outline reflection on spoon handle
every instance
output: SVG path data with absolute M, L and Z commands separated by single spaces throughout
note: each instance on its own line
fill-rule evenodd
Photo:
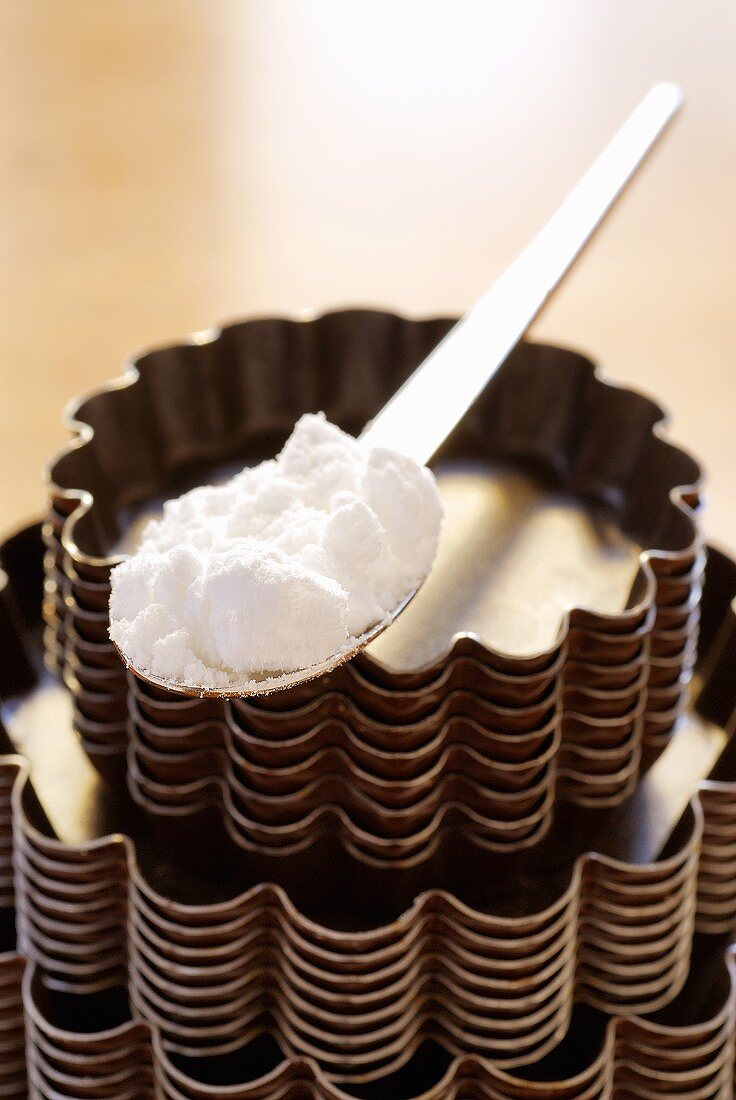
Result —
M 472 310 L 458 323 L 363 432 L 361 438 L 367 445 L 394 448 L 424 464 L 431 458 L 531 324 L 615 202 L 683 102 L 680 90 L 674 84 L 662 83 L 652 88 L 547 224 Z

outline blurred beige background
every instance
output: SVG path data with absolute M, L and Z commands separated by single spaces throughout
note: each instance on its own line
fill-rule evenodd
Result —
M 465 309 L 535 232 L 651 83 L 664 77 L 681 83 L 689 100 L 685 114 L 534 331 L 540 337 L 578 346 L 598 357 L 610 375 L 656 393 L 673 411 L 673 435 L 702 456 L 709 470 L 710 536 L 736 548 L 736 88 L 736 6 L 732 0 L 540 0 L 533 2 L 371 0 L 0 0 L 0 520 L 4 529 L 41 511 L 41 465 L 62 441 L 61 409 L 69 397 L 116 374 L 125 352 L 235 315 L 347 304 L 379 304 L 421 313 Z

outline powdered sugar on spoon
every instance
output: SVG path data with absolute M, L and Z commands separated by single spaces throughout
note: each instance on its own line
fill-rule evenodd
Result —
M 439 539 L 442 509 L 433 475 L 415 461 L 389 449 L 367 447 L 318 415 L 302 416 L 278 458 L 244 470 L 223 485 L 198 488 L 165 504 L 162 518 L 148 522 L 135 553 L 112 571 L 110 636 L 127 662 L 153 684 L 199 694 L 238 695 L 274 690 L 337 665 L 375 637 L 415 593 L 431 567 Z

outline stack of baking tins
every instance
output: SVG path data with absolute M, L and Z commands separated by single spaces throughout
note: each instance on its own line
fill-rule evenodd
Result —
M 705 812 L 705 823 L 700 864 L 698 907 L 699 924 L 704 930 L 716 933 L 730 931 L 736 920 L 736 805 L 731 784 L 715 778 L 704 786 L 701 795 Z
M 730 715 L 727 702 L 736 680 L 736 635 L 732 616 L 723 617 L 718 608 L 719 601 L 736 607 L 736 583 L 732 564 L 722 555 L 712 549 L 709 553 L 708 575 L 711 580 L 703 595 L 703 635 L 714 640 L 713 647 L 716 654 L 700 696 L 701 704 L 710 717 L 726 728 L 728 737 L 727 746 L 708 781 L 701 785 L 700 796 L 704 812 L 704 822 L 698 883 L 697 927 L 700 931 L 712 934 L 729 934 L 736 930 L 736 799 L 732 780 L 736 774 L 736 713 Z
M 256 461 L 268 440 L 284 438 L 295 415 L 314 407 L 316 383 L 303 364 L 295 372 L 291 399 L 275 407 L 268 377 L 283 375 L 302 353 L 319 374 L 328 416 L 353 431 L 402 380 L 447 326 L 364 312 L 329 315 L 312 322 L 261 321 L 232 326 L 207 343 L 153 351 L 119 383 L 80 402 L 70 420 L 79 436 L 50 469 L 51 508 L 45 529 L 47 654 L 73 694 L 76 728 L 91 759 L 108 773 L 129 749 L 129 783 L 136 799 L 155 815 L 179 814 L 217 803 L 232 835 L 247 850 L 269 853 L 306 849 L 325 832 L 339 831 L 346 849 L 378 863 L 420 861 L 434 851 L 447 829 L 464 832 L 482 847 L 505 851 L 531 845 L 550 828 L 557 794 L 586 808 L 623 802 L 636 784 L 643 744 L 660 748 L 684 712 L 695 647 L 704 553 L 693 515 L 700 475 L 696 464 L 657 435 L 662 410 L 637 394 L 605 385 L 582 356 L 530 345 L 520 348 L 446 445 L 443 462 L 473 468 L 477 484 L 500 491 L 487 471 L 512 462 L 613 513 L 621 529 L 642 548 L 617 604 L 599 611 L 558 605 L 545 635 L 534 621 L 535 605 L 505 611 L 509 649 L 469 635 L 482 612 L 461 580 L 454 582 L 465 606 L 464 619 L 430 624 L 434 645 L 417 660 L 431 599 L 424 595 L 405 617 L 416 632 L 398 662 L 369 655 L 329 679 L 263 702 L 217 704 L 130 684 L 107 636 L 109 580 L 124 511 L 165 494 L 181 471 L 231 460 Z M 519 522 L 513 483 L 506 525 L 491 536 L 507 539 Z M 469 564 L 469 572 L 500 567 L 497 558 Z M 625 557 L 623 545 L 608 547 L 611 557 Z M 374 367 L 366 400 L 366 361 Z M 457 572 L 457 558 L 446 561 L 444 573 Z
M 50 980 L 67 991 L 82 993 L 108 988 L 125 980 L 127 956 L 127 909 L 125 851 L 118 840 L 104 840 L 81 852 L 48 838 L 29 824 L 25 809 L 16 830 L 16 879 L 19 884 L 17 907 L 18 936 L 21 947 L 43 967 Z
M 452 1054 L 477 1053 L 499 1065 L 526 1065 L 556 1045 L 567 1029 L 575 998 L 608 1012 L 652 1012 L 673 999 L 687 976 L 693 927 L 701 821 L 697 812 L 684 822 L 673 855 L 645 865 L 602 857 L 579 856 L 565 885 L 550 904 L 517 917 L 473 909 L 445 891 L 428 891 L 393 922 L 354 933 L 310 919 L 276 886 L 258 886 L 223 902 L 198 905 L 180 903 L 154 889 L 135 862 L 135 852 L 119 837 L 77 846 L 44 837 L 32 822 L 23 797 L 17 814 L 18 876 L 21 946 L 55 989 L 84 997 L 124 984 L 126 954 L 131 1002 L 142 1018 L 154 1024 L 167 1049 L 192 1057 L 228 1052 L 266 1028 L 291 1056 L 310 1056 L 337 1081 L 380 1078 L 403 1064 L 413 1045 L 426 1038 L 438 1039 Z M 44 877 L 34 870 L 43 851 Z M 54 907 L 60 895 L 66 908 Z
M 140 1100 L 153 1096 L 153 1074 L 150 1030 L 147 1025 L 130 1021 L 124 999 L 115 994 L 106 998 L 98 994 L 91 1004 L 85 1005 L 83 999 L 54 996 L 44 989 L 39 975 L 31 970 L 23 987 L 27 1022 L 29 1095 L 42 1100 L 63 1097 L 78 1100 L 100 1100 L 113 1097 L 117 1100 Z M 109 1016 L 110 1025 L 104 1025 Z
M 546 1097 L 731 1097 L 736 1002 L 732 962 L 724 957 L 727 938 L 699 935 L 691 958 L 693 918 L 708 890 L 708 866 L 698 879 L 698 855 L 703 829 L 715 823 L 707 798 L 693 802 L 673 829 L 679 811 L 665 794 L 678 780 L 664 753 L 624 811 L 594 813 L 607 854 L 568 856 L 586 845 L 590 819 L 576 818 L 579 834 L 542 845 L 534 876 L 518 862 L 481 908 L 439 890 L 426 893 L 395 921 L 353 932 L 307 915 L 276 886 L 256 886 L 243 894 L 201 904 L 185 900 L 192 880 L 184 871 L 174 892 L 177 863 L 163 845 L 143 869 L 135 855 L 148 839 L 131 806 L 119 808 L 119 824 L 138 837 L 99 836 L 82 843 L 53 837 L 27 782 L 16 779 L 13 813 L 22 946 L 30 961 L 24 987 L 32 1097 L 222 1098 L 391 1096 Z M 702 754 L 723 742 L 736 723 L 736 686 L 731 670 L 736 621 L 729 603 L 736 589 L 736 568 L 712 551 L 698 666 L 701 693 L 681 735 Z M 35 693 L 45 703 L 35 719 L 47 739 L 33 750 L 41 762 L 53 745 L 64 757 L 70 730 L 44 730 L 49 688 L 17 691 L 13 660 L 2 670 L 1 695 L 14 697 L 10 727 L 27 730 Z M 392 1043 L 383 1026 L 366 1053 L 354 1027 L 367 1000 L 376 1014 L 397 994 L 404 966 L 407 995 L 390 1017 L 399 1037 Z M 732 747 L 729 743 L 716 770 L 720 793 L 736 804 Z M 37 529 L 24 532 L 15 567 L 23 572 L 39 553 Z M 14 652 L 35 664 L 33 619 L 22 625 Z M 656 859 L 641 860 L 663 815 L 665 848 Z M 469 893 L 489 871 L 480 857 L 462 872 Z M 119 950 L 103 959 L 104 931 L 86 910 L 98 910 Z M 567 883 L 547 906 L 535 908 L 534 901 L 559 887 L 559 870 L 567 868 Z M 52 920 L 34 918 L 28 901 L 43 915 L 56 895 L 63 900 Z M 83 806 L 64 831 L 83 831 L 91 807 Z M 23 578 L 10 573 L 10 592 L 23 591 Z M 343 898 L 329 889 L 329 902 L 338 912 Z M 340 1032 L 325 1030 L 330 1009 Z M 6 812 L 11 791 L 6 783 L 0 813 Z M 44 879 L 27 868 L 43 861 Z M 208 891 L 228 893 L 209 878 Z M 551 867 L 555 844 L 565 848 Z
M 379 645 L 325 679 L 269 698 L 222 703 L 154 690 L 127 676 L 107 637 L 109 574 L 147 505 L 232 462 L 253 462 L 274 453 L 300 413 L 318 408 L 347 430 L 357 432 L 450 326 L 354 310 L 307 321 L 250 321 L 141 358 L 122 380 L 77 404 L 70 417 L 78 436 L 50 468 L 51 509 L 43 530 L 45 659 L 64 684 L 45 691 L 69 697 L 81 746 L 112 787 L 73 813 L 69 792 L 52 830 L 28 783 L 17 785 L 13 813 L 19 942 L 30 963 L 24 986 L 33 1096 L 145 1097 L 485 1097 L 731 1096 L 735 1009 L 731 974 L 711 933 L 732 926 L 734 906 L 716 866 L 728 849 L 732 773 L 723 761 L 722 789 L 682 810 L 675 782 L 679 745 L 702 736 L 711 750 L 728 732 L 735 691 L 725 677 L 723 576 L 730 568 L 718 557 L 703 599 L 703 634 L 697 647 L 705 556 L 697 521 L 699 467 L 660 435 L 661 410 L 648 399 L 601 382 L 589 361 L 568 351 L 524 345 L 517 350 L 439 455 L 438 474 L 448 507 L 444 548 L 427 586 Z M 14 696 L 8 725 L 44 761 L 70 729 L 45 729 L 33 675 L 40 599 L 32 591 L 39 536 L 31 529 L 5 557 L 9 579 L 0 630 L 15 636 L 14 661 L 0 675 L 0 697 Z M 695 714 L 688 692 L 696 658 L 702 697 L 719 705 Z M 585 592 L 568 583 L 592 562 L 599 579 Z M 695 918 L 702 933 L 691 970 Z
M 0 1097 L 22 1097 L 26 1095 L 25 1035 L 21 989 L 24 959 L 16 952 L 14 918 L 15 891 L 12 862 L 13 852 L 13 836 L 11 802 L 11 792 L 22 766 L 20 759 L 11 755 L 2 755 L 0 759 Z M 0 751 L 6 747 L 0 738 Z
M 656 615 L 651 637 L 650 664 L 644 732 L 644 743 L 652 748 L 660 749 L 666 745 L 687 705 L 690 676 L 695 660 L 704 562 L 703 555 L 692 553 L 664 563 L 651 562 L 656 578 Z

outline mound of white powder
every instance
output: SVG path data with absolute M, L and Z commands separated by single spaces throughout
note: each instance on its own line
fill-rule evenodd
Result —
M 135 669 L 173 682 L 204 689 L 231 690 L 251 674 L 295 671 L 326 660 L 387 616 L 427 575 L 435 557 L 443 512 L 432 473 L 391 449 L 368 449 L 319 415 L 302 416 L 278 458 L 244 470 L 224 485 L 201 487 L 165 504 L 162 518 L 148 523 L 135 554 L 112 570 L 110 637 Z

